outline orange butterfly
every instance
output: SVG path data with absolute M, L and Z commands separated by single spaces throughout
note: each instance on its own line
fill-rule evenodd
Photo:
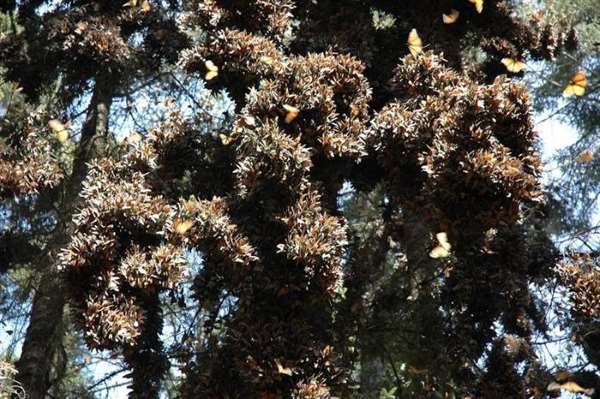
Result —
M 289 124 L 290 123 L 295 119 L 296 119 L 300 112 L 301 111 L 297 108 L 293 106 L 284 103 L 283 107 L 284 109 L 287 113 L 285 119 L 285 123 Z
M 512 58 L 503 58 L 501 61 L 509 72 L 517 73 L 526 68 L 526 64 L 520 60 L 516 60 Z
M 594 157 L 594 155 L 592 151 L 588 149 L 584 150 L 577 156 L 577 161 L 582 162 L 580 163 L 585 163 L 593 161 Z
M 451 9 L 450 13 L 448 15 L 443 13 L 442 17 L 444 25 L 445 24 L 452 24 L 456 22 L 458 20 L 460 13 L 459 11 L 455 9 Z
M 187 220 L 175 219 L 173 222 L 173 226 L 176 233 L 183 235 L 191 228 L 193 224 L 193 220 Z
M 478 13 L 481 13 L 483 9 L 484 0 L 467 0 L 471 3 L 474 4 L 476 9 Z
M 583 71 L 579 71 L 574 75 L 570 78 L 570 81 L 563 91 L 563 96 L 569 96 L 573 95 L 578 96 L 582 96 L 585 92 L 588 83 Z

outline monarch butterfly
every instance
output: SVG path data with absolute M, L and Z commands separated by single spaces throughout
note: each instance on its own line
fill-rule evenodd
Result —
M 410 53 L 415 57 L 420 53 L 422 52 L 422 41 L 417 32 L 414 28 L 410 31 L 408 38 L 407 43 Z
M 76 25 L 75 33 L 80 34 L 81 34 L 86 30 L 88 25 L 86 21 L 78 21 Z
M 242 117 L 241 121 L 243 126 L 256 126 L 256 122 L 255 118 L 251 116 L 246 115 Z
M 197 212 L 200 208 L 201 204 L 200 203 L 195 197 L 191 197 L 190 199 L 183 202 L 183 209 L 188 212 Z
M 62 143 L 66 142 L 69 138 L 69 133 L 67 128 L 63 123 L 56 119 L 53 119 L 48 122 L 48 125 L 55 136 L 58 140 L 58 141 Z
M 508 71 L 513 73 L 517 73 L 525 69 L 526 65 L 524 62 L 510 58 L 503 58 L 501 61 L 505 66 Z
M 590 162 L 594 159 L 594 155 L 592 151 L 588 149 L 587 149 L 583 151 L 577 156 L 577 161 L 584 163 Z
M 126 142 L 129 144 L 133 144 L 141 141 L 142 140 L 142 136 L 138 133 L 137 132 L 133 132 L 126 138 Z
M 448 15 L 443 13 L 442 17 L 444 25 L 445 24 L 453 24 L 458 20 L 460 13 L 459 11 L 455 9 L 451 9 L 450 13 Z
M 185 234 L 192 226 L 194 221 L 190 220 L 186 220 L 176 219 L 173 221 L 173 225 L 175 232 L 181 235 Z
M 285 119 L 285 123 L 289 124 L 290 123 L 295 119 L 296 119 L 299 114 L 300 110 L 297 108 L 293 106 L 284 103 L 283 107 L 287 113 Z
M 207 72 L 205 76 L 205 78 L 207 81 L 211 80 L 217 76 L 218 76 L 218 72 L 219 70 L 217 66 L 210 60 L 206 60 L 208 61 L 205 61 L 205 66 L 207 70 Z
M 141 8 L 142 12 L 148 12 L 152 10 L 152 7 L 148 0 L 144 0 L 141 5 Z
M 232 137 L 222 133 L 221 134 L 220 132 L 219 137 L 223 145 L 227 146 L 228 145 L 232 142 Z
M 290 368 L 282 366 L 281 362 L 280 362 L 277 360 L 275 361 L 278 371 L 279 372 L 277 373 L 286 375 L 291 376 L 293 375 L 293 370 Z
M 580 385 L 573 381 L 567 381 L 563 383 L 551 382 L 547 387 L 547 391 L 559 391 L 562 389 L 574 393 L 583 393 L 588 396 L 593 396 L 595 389 L 593 388 L 584 388 L 580 386 Z
M 471 3 L 475 5 L 475 9 L 476 9 L 478 13 L 481 13 L 483 9 L 484 0 L 467 0 Z
M 272 64 L 274 60 L 273 57 L 267 56 L 261 56 L 260 59 L 260 61 L 268 65 L 270 65 Z
M 152 8 L 148 0 L 143 0 L 141 4 L 140 5 L 141 9 L 143 12 L 147 12 L 151 11 Z M 134 7 L 138 6 L 138 0 L 129 0 L 122 6 L 125 7 Z
M 579 71 L 574 75 L 570 78 L 570 81 L 563 91 L 563 96 L 569 96 L 573 95 L 578 96 L 582 96 L 585 92 L 588 83 L 583 71 Z
M 439 245 L 432 249 L 429 255 L 430 257 L 435 259 L 448 257 L 450 254 L 451 245 L 447 240 L 447 235 L 444 231 L 436 234 L 437 242 L 438 240 Z

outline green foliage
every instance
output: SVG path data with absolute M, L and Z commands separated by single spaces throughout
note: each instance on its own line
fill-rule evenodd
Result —
M 395 387 L 391 388 L 389 390 L 385 388 L 381 388 L 381 390 L 379 394 L 379 399 L 395 399 L 396 397 L 395 395 L 397 388 Z

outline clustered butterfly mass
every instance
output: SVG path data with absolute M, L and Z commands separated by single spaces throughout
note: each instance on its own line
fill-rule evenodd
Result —
M 202 268 L 193 280 L 195 307 L 216 316 L 225 297 L 236 303 L 217 328 L 210 321 L 186 340 L 181 396 L 185 398 L 326 398 L 349 395 L 356 384 L 351 373 L 357 354 L 348 349 L 368 324 L 366 294 L 381 264 L 360 262 L 375 256 L 362 254 L 337 196 L 346 182 L 360 194 L 382 189 L 386 200 L 381 210 L 382 230 L 370 251 L 380 251 L 431 270 L 438 330 L 422 332 L 425 341 L 444 335 L 447 347 L 422 359 L 420 395 L 447 391 L 450 380 L 455 391 L 467 397 L 518 398 L 545 389 L 548 377 L 530 349 L 532 333 L 545 328 L 528 284 L 549 277 L 557 256 L 541 231 L 524 223 L 525 214 L 542 203 L 541 172 L 526 88 L 505 76 L 522 73 L 526 58 L 545 59 L 576 45 L 576 35 L 562 21 L 536 14 L 526 21 L 515 17 L 509 3 L 490 0 L 378 1 L 207 0 L 185 2 L 182 19 L 169 23 L 169 4 L 130 0 L 127 4 L 90 2 L 57 14 L 50 29 L 40 33 L 62 45 L 50 48 L 60 54 L 57 68 L 66 73 L 68 85 L 79 88 L 88 76 L 75 63 L 107 71 L 109 82 L 132 68 L 129 61 L 140 55 L 130 48 L 129 35 L 143 28 L 148 52 L 145 66 L 175 61 L 182 72 L 203 79 L 210 90 L 226 89 L 236 105 L 235 121 L 215 134 L 205 134 L 173 104 L 168 105 L 166 118 L 145 137 L 132 137 L 118 154 L 93 160 L 86 172 L 69 244 L 60 253 L 60 265 L 68 280 L 75 315 L 90 348 L 120 350 L 133 373 L 133 396 L 156 395 L 168 363 L 161 339 L 161 293 L 176 293 L 187 266 L 183 251 L 192 248 L 203 254 Z M 47 116 L 39 115 L 19 125 L 0 162 L 0 182 L 7 193 L 31 193 L 61 184 L 60 169 L 44 150 L 53 138 L 62 143 L 71 141 L 67 122 L 47 117 L 51 137 L 41 136 L 36 127 Z M 373 28 L 371 8 L 375 6 L 395 18 L 395 23 L 383 31 Z M 13 56 L 7 66 L 11 76 L 32 96 L 38 88 L 24 84 L 17 70 L 24 57 Z M 565 95 L 583 95 L 588 81 L 578 72 L 565 89 Z M 477 63 L 463 56 L 464 48 L 480 48 L 486 59 Z M 491 347 L 485 371 L 478 374 L 474 363 Z M 574 273 L 576 298 L 585 297 L 585 290 Z M 526 363 L 533 376 L 523 377 L 521 365 Z M 3 44 L 3 55 L 21 48 Z M 191 176 L 191 184 L 181 185 L 183 176 Z M 502 324 L 502 336 L 494 329 L 496 323 Z

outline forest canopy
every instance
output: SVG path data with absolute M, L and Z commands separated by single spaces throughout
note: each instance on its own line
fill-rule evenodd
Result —
M 237 398 L 276 399 L 393 398 L 470 399 L 600 397 L 600 274 L 597 232 L 598 157 L 600 12 L 594 0 L 524 2 L 488 0 L 19 0 L 2 0 L 0 10 L 0 398 Z M 578 139 L 549 162 L 556 170 L 544 168 L 536 114 L 569 125 Z

